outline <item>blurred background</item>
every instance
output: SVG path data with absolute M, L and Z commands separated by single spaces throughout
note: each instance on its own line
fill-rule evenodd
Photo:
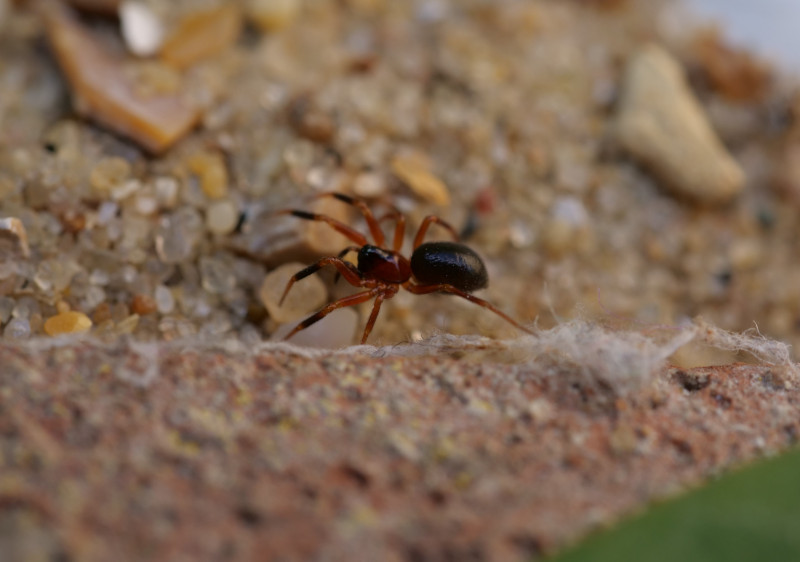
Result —
M 800 3 L 795 0 L 690 0 L 688 4 L 691 11 L 703 18 L 719 21 L 726 31 L 726 35 L 730 40 L 752 48 L 761 55 L 779 62 L 787 69 L 795 73 L 800 72 L 800 35 L 796 32 L 800 21 Z

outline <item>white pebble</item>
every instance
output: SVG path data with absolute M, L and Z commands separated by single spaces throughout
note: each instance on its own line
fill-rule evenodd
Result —
M 159 313 L 164 314 L 169 314 L 175 309 L 175 300 L 171 291 L 165 285 L 158 285 L 155 290 L 154 296 Z
M 171 208 L 175 206 L 178 200 L 179 186 L 178 182 L 174 177 L 158 177 L 154 182 L 154 186 L 156 197 L 160 205 L 165 208 Z
M 151 216 L 158 208 L 158 202 L 155 197 L 148 195 L 139 195 L 135 201 L 135 208 L 138 213 L 144 216 Z
M 550 213 L 553 219 L 559 220 L 576 227 L 582 226 L 588 223 L 589 216 L 585 207 L 581 201 L 574 197 L 561 197 L 555 201 Z
M 146 57 L 154 55 L 159 49 L 163 41 L 164 35 L 163 25 L 147 4 L 141 1 L 123 1 L 119 8 L 119 14 L 123 37 L 130 52 L 137 56 Z
M 138 191 L 142 185 L 141 182 L 136 179 L 129 179 L 114 187 L 111 191 L 112 200 L 120 201 L 126 199 Z
M 209 231 L 213 233 L 222 235 L 231 233 L 235 228 L 238 222 L 239 214 L 236 204 L 232 200 L 225 199 L 210 204 L 206 213 L 206 226 Z
M 353 190 L 357 196 L 371 198 L 380 196 L 384 194 L 387 187 L 387 183 L 385 179 L 381 174 L 374 172 L 362 172 L 354 179 Z
M 111 201 L 104 201 L 100 206 L 98 210 L 97 220 L 98 224 L 103 225 L 108 224 L 111 220 L 115 218 L 119 210 L 119 206 L 115 202 Z

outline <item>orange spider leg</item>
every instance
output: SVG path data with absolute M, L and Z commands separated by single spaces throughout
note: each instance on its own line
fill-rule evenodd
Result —
M 287 283 L 285 290 L 278 304 L 282 304 L 294 283 L 314 273 L 328 265 L 333 265 L 341 275 L 354 286 L 366 286 L 363 279 L 355 266 L 339 258 L 330 257 L 326 257 L 307 267 L 292 276 Z
M 422 244 L 425 234 L 432 223 L 438 224 L 448 230 L 453 237 L 455 241 L 459 241 L 459 236 L 455 228 L 445 221 L 437 216 L 431 215 L 425 218 L 421 224 L 415 236 L 413 248 L 415 250 Z
M 283 340 L 287 340 L 300 331 L 307 328 L 337 309 L 345 307 L 357 305 L 368 301 L 383 291 L 384 287 L 376 287 L 367 291 L 344 297 L 327 305 L 314 314 L 310 316 L 297 325 Z
M 444 292 L 456 295 L 479 305 L 490 310 L 517 328 L 532 335 L 534 333 L 521 325 L 487 301 L 473 295 L 465 292 L 449 284 L 418 285 L 408 282 L 403 285 L 409 292 L 420 295 L 438 292 Z
M 344 258 L 348 253 L 353 252 L 358 253 L 361 248 L 358 246 L 348 246 L 340 252 L 337 256 L 340 259 Z M 334 277 L 334 284 L 338 283 L 341 274 L 337 271 Z
M 276 215 L 291 215 L 305 220 L 325 222 L 352 241 L 362 246 L 368 243 L 367 239 L 364 235 L 352 228 L 337 220 L 325 215 L 307 212 L 302 210 L 288 209 L 275 212 Z
M 398 291 L 397 286 L 393 285 L 383 286 L 383 290 L 378 294 L 369 318 L 364 330 L 362 337 L 361 344 L 365 344 L 367 339 L 373 328 L 380 310 L 382 302 L 393 297 Z
M 317 195 L 313 198 L 317 199 L 325 197 L 331 197 L 350 205 L 358 208 L 366 221 L 376 246 L 382 247 L 385 242 L 384 234 L 379 225 L 379 221 L 376 220 L 372 212 L 364 201 L 360 200 L 338 192 L 325 192 Z
M 379 218 L 379 222 L 392 219 L 395 220 L 395 229 L 393 241 L 393 250 L 397 252 L 401 250 L 405 232 L 406 220 L 404 215 L 396 208 L 392 207 L 392 209 L 383 216 Z

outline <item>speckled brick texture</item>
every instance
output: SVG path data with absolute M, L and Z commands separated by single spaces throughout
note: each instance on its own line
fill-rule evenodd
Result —
M 245 355 L 221 351 L 74 342 L 65 346 L 41 348 L 0 345 L 0 558 L 4 560 L 409 560 L 531 560 L 647 504 L 748 460 L 791 446 L 800 431 L 800 393 L 774 369 L 745 365 L 690 370 L 664 369 L 651 383 L 621 395 L 600 380 L 594 382 L 569 369 L 547 365 L 480 363 L 445 355 L 413 358 L 336 355 L 305 357 L 284 349 Z

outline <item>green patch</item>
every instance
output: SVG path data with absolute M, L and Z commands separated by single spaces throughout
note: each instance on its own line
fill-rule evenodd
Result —
M 551 562 L 620 561 L 646 560 L 650 562 L 685 560 L 708 562 L 737 562 L 761 560 L 800 561 L 800 450 L 795 450 L 773 459 L 759 463 L 728 475 L 678 499 L 655 505 L 642 515 L 621 524 L 610 531 L 592 536 L 575 548 L 555 557 Z

